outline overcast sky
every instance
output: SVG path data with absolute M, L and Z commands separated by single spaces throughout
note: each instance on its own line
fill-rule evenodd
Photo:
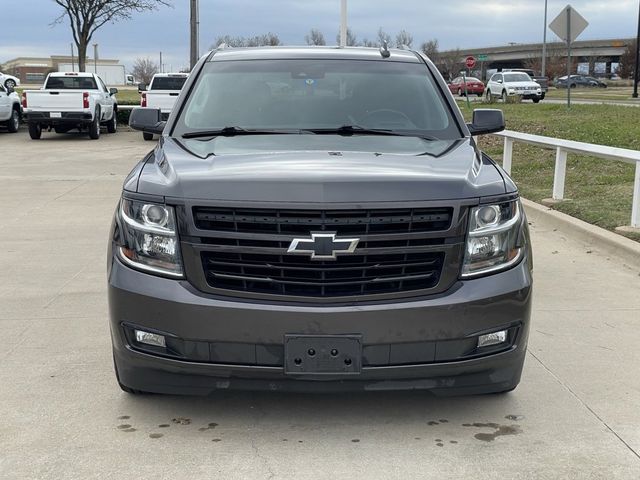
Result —
M 402 28 L 414 36 L 414 48 L 430 38 L 438 39 L 441 49 L 504 45 L 510 42 L 525 43 L 542 41 L 544 0 L 349 0 L 349 25 L 359 40 L 366 38 L 375 39 L 379 26 L 393 36 Z M 201 53 L 210 48 L 216 37 L 226 34 L 248 36 L 269 32 L 277 33 L 284 44 L 304 44 L 304 36 L 312 27 L 323 31 L 328 44 L 334 44 L 340 21 L 340 0 L 201 0 Z M 131 20 L 105 26 L 96 33 L 93 42 L 100 44 L 100 57 L 119 59 L 129 67 L 137 57 L 158 58 L 158 52 L 163 51 L 165 63 L 177 69 L 188 64 L 188 46 L 189 0 L 173 0 L 174 7 L 137 15 Z M 50 26 L 62 10 L 51 0 L 0 0 L 3 20 L 0 27 L 0 63 L 19 56 L 48 56 L 54 54 L 69 54 L 71 38 L 68 22 Z M 571 0 L 571 5 L 591 23 L 580 39 L 626 38 L 635 36 L 638 18 L 638 0 Z M 569 0 L 549 0 L 549 24 Z M 549 39 L 555 40 L 556 36 L 549 32 Z

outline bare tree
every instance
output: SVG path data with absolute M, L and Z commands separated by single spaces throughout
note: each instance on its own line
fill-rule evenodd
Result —
M 346 46 L 357 46 L 358 44 L 356 35 L 353 32 L 350 28 L 347 28 L 347 31 Z M 336 42 L 339 46 L 340 42 L 340 33 L 339 31 L 336 37 Z
M 382 46 L 386 43 L 390 49 L 393 45 L 391 40 L 391 36 L 388 34 L 380 27 L 377 34 L 378 39 L 378 43 Z
M 159 71 L 158 65 L 148 58 L 138 58 L 135 62 L 132 71 L 133 76 L 138 80 L 148 85 L 151 81 L 152 77 Z
M 270 32 L 268 33 L 246 38 L 241 36 L 235 37 L 227 35 L 217 37 L 217 38 L 211 48 L 213 49 L 217 48 L 222 44 L 226 44 L 227 46 L 239 48 L 240 47 L 276 46 L 281 45 L 281 42 L 278 35 Z
M 437 39 L 433 39 L 425 42 L 421 45 L 421 50 L 425 55 L 431 59 L 431 61 L 437 64 L 439 57 L 439 44 Z
M 380 47 L 379 43 L 375 41 L 370 40 L 366 38 L 362 40 L 361 45 L 365 47 L 376 48 Z
M 53 23 L 62 23 L 66 16 L 69 21 L 74 41 L 78 50 L 78 59 L 79 71 L 85 72 L 87 48 L 95 32 L 105 24 L 130 19 L 133 14 L 154 10 L 161 6 L 171 6 L 170 0 L 52 0 L 61 7 L 64 11 Z
M 459 48 L 440 54 L 439 57 L 438 66 L 444 77 L 450 80 L 459 75 L 460 70 L 463 68 L 463 56 Z
M 552 80 L 567 74 L 567 58 L 565 53 L 560 49 L 551 49 L 547 51 L 547 57 L 545 69 L 545 75 Z M 541 72 L 542 57 L 538 56 L 532 56 L 524 61 L 524 66 L 536 72 Z M 574 61 L 574 70 L 577 66 Z
M 618 75 L 623 78 L 628 79 L 632 78 L 634 74 L 635 64 L 636 40 L 631 41 L 622 56 L 620 58 L 620 64 L 618 70 Z
M 398 47 L 405 46 L 411 48 L 413 43 L 413 37 L 410 33 L 403 29 L 396 36 L 396 44 Z
M 311 29 L 310 33 L 305 36 L 305 40 L 308 46 L 309 45 L 323 46 L 327 44 L 326 43 L 323 33 L 317 29 Z
M 211 47 L 213 49 L 217 48 L 221 45 L 224 44 L 231 47 L 242 47 L 246 46 L 246 39 L 243 37 L 234 37 L 227 35 L 217 37 L 214 43 Z
M 277 46 L 282 45 L 278 35 L 270 32 L 255 36 L 247 39 L 247 47 L 260 46 Z

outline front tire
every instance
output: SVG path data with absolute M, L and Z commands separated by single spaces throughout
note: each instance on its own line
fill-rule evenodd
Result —
M 101 110 L 97 109 L 94 115 L 94 119 L 90 125 L 89 130 L 89 136 L 92 140 L 96 140 L 99 139 L 100 135 L 100 111 Z
M 116 133 L 117 129 L 117 110 L 114 108 L 113 114 L 111 119 L 107 124 L 107 132 L 111 134 L 112 134 Z
M 28 128 L 29 128 L 29 132 L 31 139 L 36 140 L 40 139 L 42 134 L 42 128 L 40 124 L 34 123 L 29 123 Z
M 6 125 L 9 133 L 14 133 L 18 132 L 20 121 L 20 115 L 18 110 L 14 109 L 13 108 L 11 118 L 7 121 Z
M 153 139 L 153 134 L 145 132 L 143 132 L 143 139 L 146 141 L 152 141 Z
M 537 104 L 542 100 L 539 98 L 535 98 L 531 100 L 533 100 L 533 103 Z
M 458 89 L 458 92 L 457 93 L 459 97 L 463 97 L 464 96 L 463 93 L 462 89 Z
M 508 101 L 508 96 L 506 90 L 503 90 L 501 97 L 502 101 L 505 103 L 509 102 Z

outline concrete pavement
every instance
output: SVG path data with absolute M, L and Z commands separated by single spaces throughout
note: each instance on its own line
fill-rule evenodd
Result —
M 515 392 L 505 395 L 440 399 L 423 392 L 310 395 L 222 392 L 207 399 L 164 396 L 130 396 L 120 391 L 113 376 L 107 317 L 105 278 L 107 232 L 125 175 L 153 144 L 143 141 L 140 134 L 121 132 L 92 141 L 83 136 L 45 134 L 42 141 L 31 141 L 25 131 L 15 135 L 0 132 L 0 214 L 4 224 L 0 234 L 0 331 L 4 340 L 0 344 L 0 479 L 243 478 L 411 478 L 640 479 L 640 333 L 640 269 L 572 238 L 569 232 L 538 220 L 531 226 L 535 255 L 535 304 L 529 351 L 522 383 Z

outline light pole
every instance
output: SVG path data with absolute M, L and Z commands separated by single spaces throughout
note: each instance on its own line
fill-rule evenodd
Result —
M 347 0 L 341 0 L 341 18 L 340 41 L 340 47 L 345 47 L 347 42 Z
M 546 76 L 546 49 L 547 27 L 547 22 L 548 4 L 548 0 L 545 0 L 544 15 L 544 21 L 543 40 L 542 57 L 541 76 L 544 77 Z
M 193 69 L 198 61 L 199 53 L 199 0 L 191 0 L 190 5 L 190 57 L 191 69 Z
M 636 47 L 635 66 L 634 81 L 634 85 L 633 98 L 638 98 L 638 87 L 640 71 L 640 11 L 640 2 L 639 5 L 639 11 L 638 26 L 638 30 L 636 40 Z

